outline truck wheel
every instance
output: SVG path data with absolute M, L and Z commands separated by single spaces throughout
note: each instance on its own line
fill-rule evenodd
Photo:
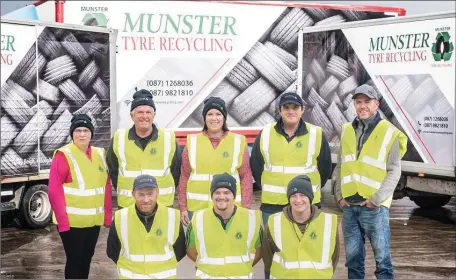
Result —
M 52 211 L 48 196 L 48 186 L 41 184 L 35 185 L 28 188 L 25 193 L 20 206 L 20 213 L 19 218 L 21 225 L 29 228 L 36 229 L 43 228 L 49 224 L 52 215 Z
M 451 196 L 447 196 L 443 195 L 441 196 L 409 196 L 410 199 L 418 206 L 425 209 L 434 209 L 439 208 L 444 206 L 451 200 Z

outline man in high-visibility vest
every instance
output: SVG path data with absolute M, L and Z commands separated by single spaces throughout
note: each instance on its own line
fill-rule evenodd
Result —
M 127 207 L 135 203 L 132 194 L 133 182 L 136 177 L 142 174 L 147 174 L 153 176 L 157 179 L 160 190 L 159 203 L 164 206 L 172 206 L 174 200 L 175 186 L 177 186 L 180 175 L 181 156 L 179 148 L 173 131 L 159 128 L 153 123 L 156 112 L 156 107 L 153 100 L 152 95 L 149 91 L 143 89 L 136 92 L 133 96 L 133 100 L 131 104 L 131 117 L 134 123 L 133 127 L 128 130 L 122 129 L 118 129 L 113 136 L 107 155 L 107 162 L 113 186 L 117 189 L 117 200 L 119 208 Z
M 310 178 L 304 175 L 298 175 L 290 181 L 287 187 L 287 196 L 290 204 L 284 208 L 281 213 L 276 213 L 270 217 L 264 231 L 263 246 L 263 260 L 266 271 L 270 272 L 271 279 L 331 279 L 338 263 L 339 255 L 339 244 L 337 216 L 320 211 L 312 202 L 314 195 Z
M 280 118 L 277 122 L 267 125 L 256 138 L 252 148 L 250 163 L 254 180 L 262 187 L 261 208 L 263 219 L 263 224 L 267 223 L 269 215 L 280 212 L 284 206 L 288 204 L 286 193 L 287 186 L 290 180 L 298 175 L 306 175 L 311 179 L 314 193 L 313 203 L 320 207 L 321 193 L 320 189 L 324 186 L 331 173 L 331 154 L 328 142 L 322 132 L 322 128 L 303 121 L 301 117 L 304 112 L 304 102 L 300 96 L 292 91 L 282 95 L 279 102 Z
M 49 184 L 49 199 L 54 213 L 53 220 L 56 224 L 62 241 L 66 256 L 65 279 L 87 279 L 89 275 L 91 260 L 94 254 L 101 226 L 110 227 L 112 218 L 112 193 L 106 165 L 104 159 L 104 149 L 96 147 L 90 145 L 94 129 L 91 118 L 85 114 L 74 115 L 71 120 L 70 131 L 72 142 L 56 150 L 50 167 Z
M 179 211 L 172 208 L 161 205 L 157 203 L 160 191 L 156 178 L 145 174 L 137 177 L 133 184 L 133 196 L 135 200 L 135 204 L 117 211 L 108 236 L 107 245 L 107 256 L 116 263 L 120 279 L 154 279 L 177 278 L 177 264 L 186 255 L 185 234 L 180 219 Z
M 236 179 L 231 175 L 227 173 L 214 175 L 211 185 L 211 195 L 214 206 L 210 208 L 196 211 L 193 216 L 187 230 L 187 256 L 196 263 L 196 279 L 222 278 L 253 279 L 253 267 L 261 258 L 261 242 L 262 232 L 261 219 L 259 211 L 239 207 L 235 205 L 236 189 Z
M 379 105 L 379 97 L 374 88 L 368 85 L 362 85 L 356 89 L 353 97 L 357 116 L 353 122 L 344 124 L 342 131 L 340 152 L 337 165 L 334 171 L 336 175 L 335 196 L 343 210 L 343 218 L 342 225 L 348 272 L 348 279 L 364 279 L 365 275 L 365 234 L 368 238 L 372 246 L 376 263 L 375 276 L 380 279 L 394 279 L 394 274 L 391 255 L 389 247 L 390 242 L 389 209 L 392 202 L 393 194 L 401 175 L 401 159 L 406 152 L 407 136 L 386 120 L 381 119 L 378 109 Z

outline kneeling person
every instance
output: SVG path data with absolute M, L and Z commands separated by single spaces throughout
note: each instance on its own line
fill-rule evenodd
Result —
M 185 255 L 185 234 L 180 219 L 179 211 L 165 206 L 157 205 L 157 199 L 159 195 L 159 189 L 155 177 L 148 175 L 140 175 L 135 180 L 133 186 L 133 196 L 135 200 L 135 204 L 116 212 L 115 217 L 109 233 L 107 244 L 107 254 L 117 265 L 120 279 L 132 278 L 137 279 L 150 279 L 177 278 L 177 264 Z
M 255 210 L 251 210 L 236 206 L 234 203 L 236 194 L 236 179 L 227 173 L 218 175 L 214 175 L 210 190 L 214 206 L 210 208 L 205 209 L 195 212 L 189 225 L 187 236 L 187 254 L 189 258 L 196 262 L 196 278 L 203 279 L 218 277 L 225 278 L 238 277 L 244 279 L 253 277 L 253 267 L 261 258 L 261 240 L 262 232 L 260 211 Z
M 270 271 L 271 279 L 331 279 L 335 270 L 339 256 L 339 249 L 337 215 L 324 213 L 311 203 L 314 195 L 309 177 L 300 175 L 290 181 L 287 187 L 287 193 L 289 205 L 285 207 L 281 213 L 272 214 L 269 219 L 264 231 L 263 260 L 266 272 Z

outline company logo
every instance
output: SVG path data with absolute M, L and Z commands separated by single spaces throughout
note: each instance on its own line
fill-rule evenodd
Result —
M 92 13 L 90 12 L 85 14 L 82 20 L 83 25 L 89 26 L 106 27 L 109 20 L 105 14 L 100 12 L 98 12 Z M 100 10 L 101 11 L 107 11 L 107 7 L 106 9 L 101 9 L 103 8 L 97 9 L 93 8 L 96 11 Z M 85 11 L 86 10 L 90 10 L 91 9 L 88 9 L 93 7 L 86 7 Z
M 310 239 L 314 240 L 318 237 L 317 236 L 316 232 L 312 232 L 310 235 Z
M 437 34 L 435 43 L 432 44 L 432 52 L 434 60 L 438 62 L 442 60 L 446 62 L 447 61 L 451 59 L 452 53 L 454 49 L 453 43 L 451 42 L 449 33 L 445 31 L 446 32 L 440 32 Z
M 150 151 L 151 154 L 154 155 L 156 154 L 156 148 L 152 148 Z
M 162 231 L 160 228 L 156 230 L 156 234 L 157 236 L 161 236 L 163 232 Z
M 229 157 L 229 153 L 225 151 L 222 156 L 225 158 L 228 158 Z
M 99 170 L 100 172 L 104 172 L 104 170 L 102 166 L 100 164 L 99 166 Z
M 301 142 L 297 142 L 296 145 L 297 148 L 302 148 L 302 143 Z
M 243 235 L 242 234 L 241 232 L 237 232 L 235 236 L 235 238 L 239 240 L 240 239 L 241 239 Z

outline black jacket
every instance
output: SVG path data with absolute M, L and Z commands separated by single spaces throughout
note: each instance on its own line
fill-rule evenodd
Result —
M 113 148 L 113 139 L 111 139 L 110 145 L 107 154 L 106 159 L 112 184 L 115 189 L 117 189 L 118 175 L 118 168 L 119 170 L 118 160 Z M 154 123 L 153 126 L 153 130 L 152 134 L 145 138 L 142 138 L 137 135 L 134 126 L 128 130 L 128 136 L 129 140 L 134 140 L 137 146 L 144 150 L 150 141 L 156 141 L 158 138 L 158 130 Z M 171 165 L 171 173 L 173 177 L 176 186 L 178 186 L 180 176 L 181 164 L 181 151 L 178 145 L 176 139 L 176 151 L 174 154 Z
M 323 134 L 322 139 L 320 153 L 317 158 L 317 167 L 319 171 L 321 179 L 321 185 L 323 188 L 330 176 L 332 169 L 331 153 L 328 141 Z M 250 163 L 252 174 L 258 186 L 261 186 L 261 178 L 264 168 L 264 159 L 262 155 L 260 147 L 261 131 L 256 138 L 251 151 Z M 287 134 L 284 130 L 281 118 L 274 127 L 275 131 L 286 138 L 289 143 L 295 136 L 302 136 L 307 134 L 308 132 L 305 122 L 301 120 L 296 132 L 294 136 L 290 137 Z M 261 208 L 260 206 L 261 211 L 270 212 L 280 212 L 285 205 L 275 205 L 262 203 Z
M 107 243 L 107 248 L 106 252 L 108 257 L 114 261 L 114 263 L 117 263 L 121 249 L 121 243 L 119 238 L 117 232 L 115 225 L 115 218 L 110 227 Z M 174 251 L 177 262 L 184 258 L 186 254 L 186 242 L 185 235 L 182 223 L 180 222 L 179 235 L 176 241 L 173 246 Z M 135 206 L 136 212 L 139 218 L 148 232 L 149 232 L 153 224 L 156 211 L 150 216 L 144 216 Z

